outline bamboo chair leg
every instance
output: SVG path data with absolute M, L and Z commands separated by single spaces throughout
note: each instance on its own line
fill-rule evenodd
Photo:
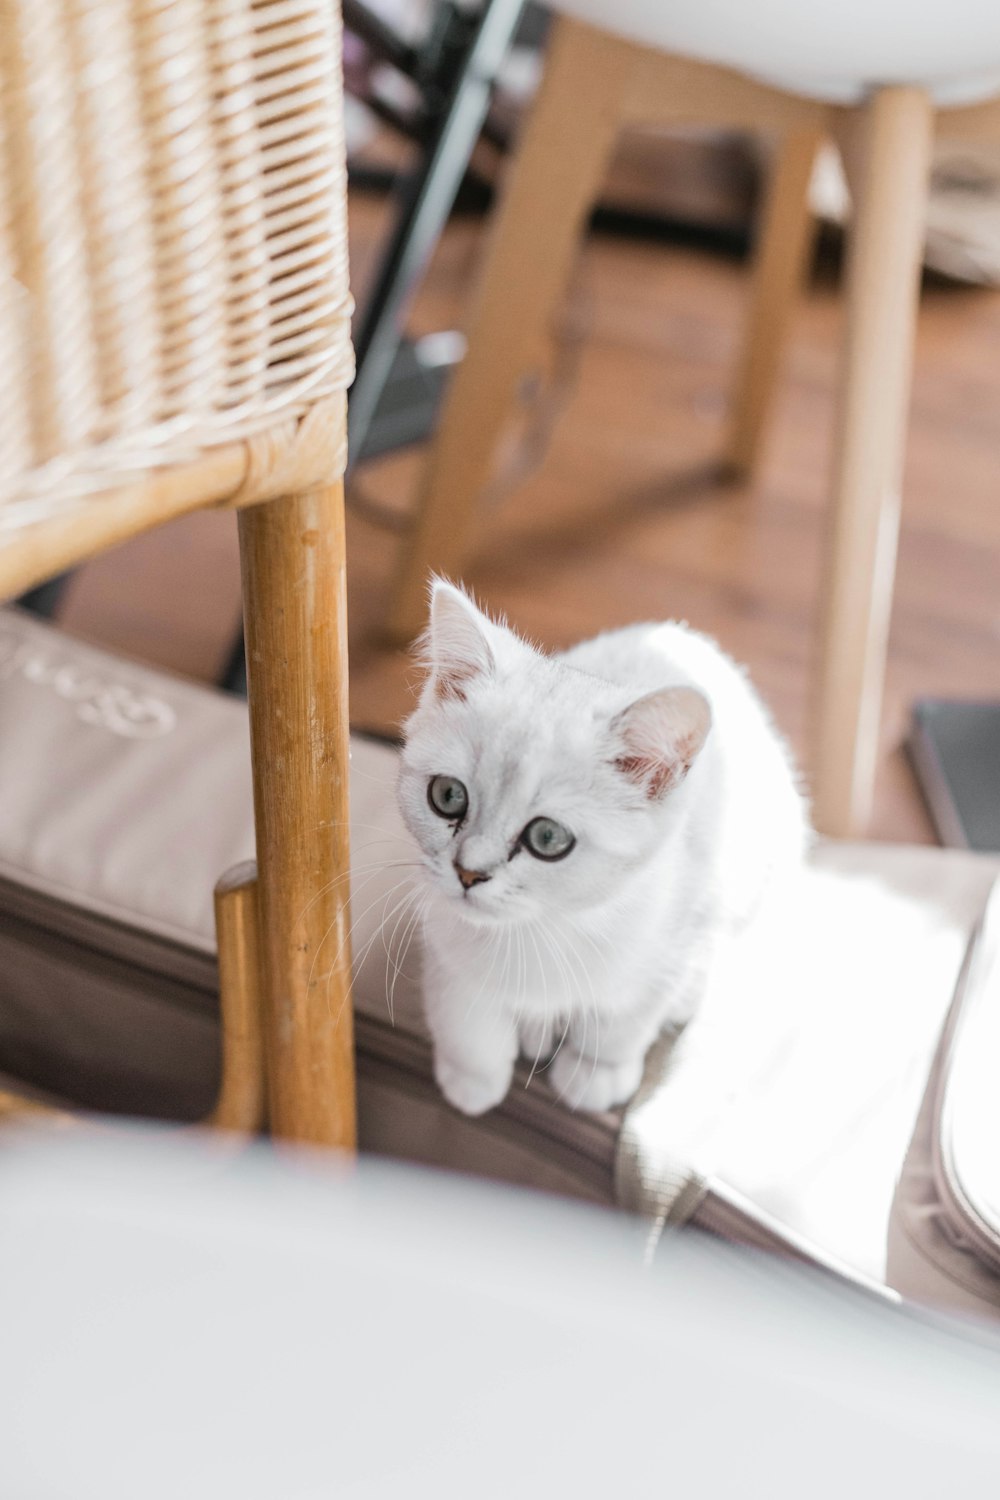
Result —
M 812 127 L 791 130 L 781 142 L 768 189 L 756 247 L 747 318 L 733 394 L 731 424 L 723 463 L 736 475 L 750 477 L 756 468 L 765 424 L 772 407 L 778 371 L 790 321 L 814 246 L 816 221 L 810 207 L 809 192 L 816 156 L 823 137 L 820 131 Z
M 339 482 L 294 497 L 245 509 L 239 516 L 253 765 L 265 1039 L 271 1131 L 280 1138 L 351 1149 L 355 1142 L 350 949 L 347 915 L 349 895 L 347 654 L 343 490 Z
M 222 1049 L 221 1082 L 216 1106 L 204 1122 L 208 1126 L 242 1134 L 258 1134 L 265 1122 L 265 1081 L 259 973 L 256 866 L 252 861 L 232 868 L 215 886 L 215 909 L 219 964 Z M 0 1124 L 10 1121 L 71 1124 L 72 1114 L 0 1089 Z
M 6 1090 L 0 1090 L 0 1125 L 9 1123 L 46 1124 L 66 1125 L 72 1122 L 73 1117 L 68 1112 Z
M 573 254 L 602 177 L 618 129 L 626 86 L 637 55 L 636 47 L 561 17 L 556 23 L 542 84 L 519 148 L 491 234 L 469 332 L 469 351 L 454 377 L 418 501 L 414 529 L 408 538 L 390 609 L 388 635 L 397 640 L 410 639 L 423 624 L 429 571 L 455 574 L 460 570 L 478 495 L 485 484 L 501 430 L 515 402 L 518 383 L 542 343 L 552 310 L 569 277 Z
M 219 968 L 222 1063 L 218 1102 L 205 1123 L 218 1128 L 248 1134 L 258 1133 L 264 1126 L 266 1115 L 266 1083 L 262 1027 L 257 882 L 256 864 L 251 861 L 233 868 L 220 879 L 215 888 L 215 912 Z
M 819 831 L 838 837 L 864 833 L 871 810 L 898 533 L 900 497 L 933 127 L 933 106 L 918 88 L 893 86 L 880 89 L 866 106 L 858 137 L 860 177 L 849 252 L 847 328 L 836 429 L 830 536 L 826 556 L 825 617 L 822 634 L 814 776 L 814 818 Z

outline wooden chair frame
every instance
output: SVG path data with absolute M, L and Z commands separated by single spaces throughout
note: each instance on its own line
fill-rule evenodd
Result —
M 619 129 L 628 124 L 710 124 L 775 132 L 782 140 L 763 216 L 724 460 L 739 474 L 753 471 L 774 390 L 782 345 L 808 257 L 813 223 L 807 196 L 816 151 L 823 138 L 834 138 L 844 157 L 855 203 L 848 273 L 848 318 L 840 378 L 813 739 L 814 817 L 820 830 L 833 836 L 862 834 L 870 815 L 886 659 L 930 157 L 934 132 L 971 139 L 1000 137 L 1000 101 L 936 110 L 927 94 L 915 87 L 881 87 L 857 107 L 832 106 L 781 90 L 729 70 L 655 52 L 563 17 L 555 25 L 544 76 L 495 218 L 469 323 L 469 352 L 453 381 L 418 499 L 414 529 L 402 558 L 390 615 L 390 635 L 409 639 L 422 621 L 427 575 L 432 570 L 459 573 L 503 423 L 514 405 L 518 383 L 544 342 Z
M 267 1122 L 266 1071 L 264 1044 L 264 1019 L 260 980 L 257 872 L 255 862 L 250 861 L 230 869 L 217 883 L 214 898 L 218 953 L 220 1008 L 221 1070 L 216 1102 L 204 1125 L 247 1136 L 259 1133 Z M 0 1090 L 0 1121 L 27 1116 L 68 1122 L 72 1117 L 64 1111 L 46 1105 L 9 1090 Z
M 253 1134 L 267 1121 L 274 1136 L 349 1150 L 355 1143 L 351 959 L 347 917 L 349 853 L 347 655 L 343 493 L 340 481 L 307 485 L 298 495 L 246 505 L 239 517 L 247 637 L 257 862 L 224 875 L 216 890 L 222 1036 L 222 1075 L 217 1103 L 206 1124 Z M 60 521 L 36 528 L 0 553 L 0 580 L 11 594 L 101 549 L 113 529 L 116 540 L 139 529 L 112 500 L 81 516 L 69 533 Z M 164 474 L 160 494 L 148 499 L 149 525 L 198 506 L 176 472 Z M 205 470 L 237 473 L 241 489 L 250 458 L 245 450 L 240 461 L 224 452 L 194 470 L 200 483 Z M 325 466 L 330 451 L 309 446 L 307 461 Z M 0 1094 L 0 1113 L 23 1107 L 25 1103 Z M 343 422 L 343 400 L 324 416 Z
M 282 1138 L 351 1150 L 355 1139 L 349 902 L 347 657 L 343 485 L 346 456 L 346 388 L 352 376 L 339 8 L 329 0 L 239 6 L 211 0 L 158 12 L 115 0 L 12 0 L 0 40 L 3 128 L 0 155 L 0 427 L 0 598 L 16 594 L 124 539 L 198 507 L 228 506 L 238 511 L 247 653 L 257 865 L 223 878 L 216 896 L 223 1020 L 223 1077 L 212 1122 L 245 1131 L 261 1127 L 266 1074 L 270 1129 Z

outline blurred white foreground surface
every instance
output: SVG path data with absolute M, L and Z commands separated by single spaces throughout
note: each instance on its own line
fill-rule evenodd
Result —
M 357 1500 L 661 1495 L 809 1500 L 995 1492 L 1000 1466 L 1000 1343 L 983 1331 L 926 1323 L 839 1285 L 692 1238 L 670 1240 L 650 1272 L 640 1270 L 641 1232 L 632 1221 L 370 1162 L 353 1173 L 260 1150 L 238 1156 L 209 1140 L 142 1133 L 3 1139 L 0 1151 L 0 1496 L 14 1500 Z

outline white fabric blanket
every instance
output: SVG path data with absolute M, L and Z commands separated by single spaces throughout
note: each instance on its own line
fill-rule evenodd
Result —
M 884 1277 L 886 1228 L 892 1196 L 968 939 L 1000 863 L 963 852 L 886 846 L 821 844 L 800 884 L 750 930 L 719 969 L 710 998 L 664 1063 L 652 1057 L 643 1090 L 629 1112 L 623 1144 L 635 1208 L 655 1209 L 658 1191 L 676 1191 L 693 1176 L 734 1189 L 802 1237 L 878 1281 Z

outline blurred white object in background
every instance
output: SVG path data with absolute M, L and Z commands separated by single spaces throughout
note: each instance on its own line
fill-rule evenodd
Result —
M 6 1137 L 0 1161 L 0 1326 L 2 1330 L 0 1493 L 15 1500 L 371 1500 L 399 1496 L 472 1500 L 671 1492 L 708 1499 L 742 1493 L 815 1500 L 904 1495 L 910 1500 L 994 1486 L 1000 1462 L 1000 1344 L 986 1332 L 919 1320 L 829 1280 L 693 1238 L 668 1240 L 650 1274 L 639 1271 L 640 1234 L 631 1220 L 369 1162 L 352 1174 L 317 1160 L 229 1153 L 216 1142 L 97 1132 L 62 1140 Z
M 741 0 L 708 0 L 664 6 L 660 0 L 620 0 L 611 8 L 605 0 L 555 0 L 558 11 L 653 47 L 735 68 L 795 92 L 839 102 L 858 102 L 874 87 L 905 83 L 928 89 L 938 104 L 964 102 L 1000 92 L 1000 10 L 992 0 L 952 0 L 947 6 L 930 0 L 839 0 L 803 5 L 800 0 L 758 0 L 750 7 Z

